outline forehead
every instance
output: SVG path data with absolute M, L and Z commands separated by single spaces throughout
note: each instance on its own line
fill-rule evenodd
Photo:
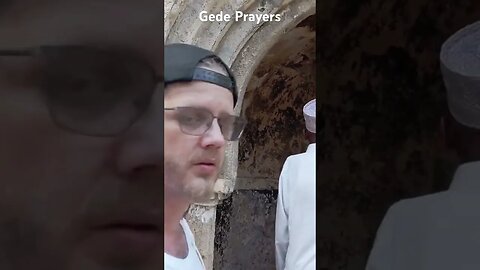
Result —
M 183 83 L 173 83 L 166 88 L 165 97 L 165 102 L 166 106 L 192 106 L 207 107 L 215 110 L 227 112 L 232 112 L 234 107 L 233 102 L 233 95 L 230 90 L 214 84 L 198 81 L 193 82 Z
M 0 17 L 0 48 L 12 48 L 31 47 L 45 45 L 84 45 L 133 49 L 146 58 L 160 71 L 163 65 L 163 39 L 162 35 L 163 19 L 162 13 L 163 7 L 162 1 L 154 0 L 68 0 L 16 0 L 6 6 L 1 6 Z

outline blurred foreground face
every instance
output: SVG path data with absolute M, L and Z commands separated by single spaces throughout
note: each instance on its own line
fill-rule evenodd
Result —
M 0 270 L 33 269 L 84 270 L 110 269 L 162 269 L 163 197 L 163 97 L 157 77 L 162 75 L 163 58 L 162 19 L 162 2 L 155 0 L 128 0 L 79 1 L 56 0 L 34 1 L 20 0 L 1 7 L 0 16 Z M 39 53 L 38 46 L 54 46 L 47 52 Z M 61 45 L 68 45 L 76 50 L 65 50 Z

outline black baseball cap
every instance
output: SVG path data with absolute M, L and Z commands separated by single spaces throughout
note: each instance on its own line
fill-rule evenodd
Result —
M 234 99 L 234 107 L 238 98 L 238 92 L 235 79 L 233 74 L 226 64 L 216 55 L 210 51 L 193 45 L 177 43 L 165 45 L 165 72 L 165 84 L 166 88 L 170 83 L 180 82 L 203 81 L 218 85 L 231 91 Z M 229 76 L 225 76 L 217 72 L 207 69 L 198 66 L 201 60 L 212 57 L 218 58 L 228 72 Z

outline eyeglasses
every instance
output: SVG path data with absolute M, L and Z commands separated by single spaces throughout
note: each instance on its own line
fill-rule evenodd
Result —
M 204 108 L 188 107 L 177 107 L 173 108 L 165 108 L 164 110 L 176 111 L 176 119 L 180 126 L 182 132 L 189 135 L 200 136 L 207 132 L 211 128 L 214 118 L 218 119 L 218 123 L 220 127 L 223 137 L 228 141 L 235 141 L 239 139 L 247 123 L 245 119 L 234 115 L 224 114 L 217 117 L 213 115 L 210 111 Z
M 94 136 L 115 136 L 125 131 L 141 116 L 148 106 L 156 88 L 162 80 L 156 74 L 152 66 L 143 59 L 129 52 L 109 50 L 82 46 L 43 46 L 30 49 L 18 50 L 0 50 L 0 56 L 9 57 L 32 57 L 38 61 L 40 78 L 39 87 L 44 96 L 53 121 L 59 127 L 80 134 Z

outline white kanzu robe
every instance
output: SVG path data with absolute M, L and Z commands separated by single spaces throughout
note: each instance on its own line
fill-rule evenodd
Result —
M 315 270 L 315 264 L 316 246 L 315 239 L 316 193 L 316 171 L 315 154 L 316 144 L 310 144 L 305 153 L 289 156 L 285 162 L 280 176 L 277 203 L 275 232 L 276 260 L 277 270 Z
M 366 270 L 480 270 L 480 161 L 463 164 L 458 168 L 448 191 L 401 201 L 393 205 L 387 213 L 377 233 L 376 239 L 367 264 Z

